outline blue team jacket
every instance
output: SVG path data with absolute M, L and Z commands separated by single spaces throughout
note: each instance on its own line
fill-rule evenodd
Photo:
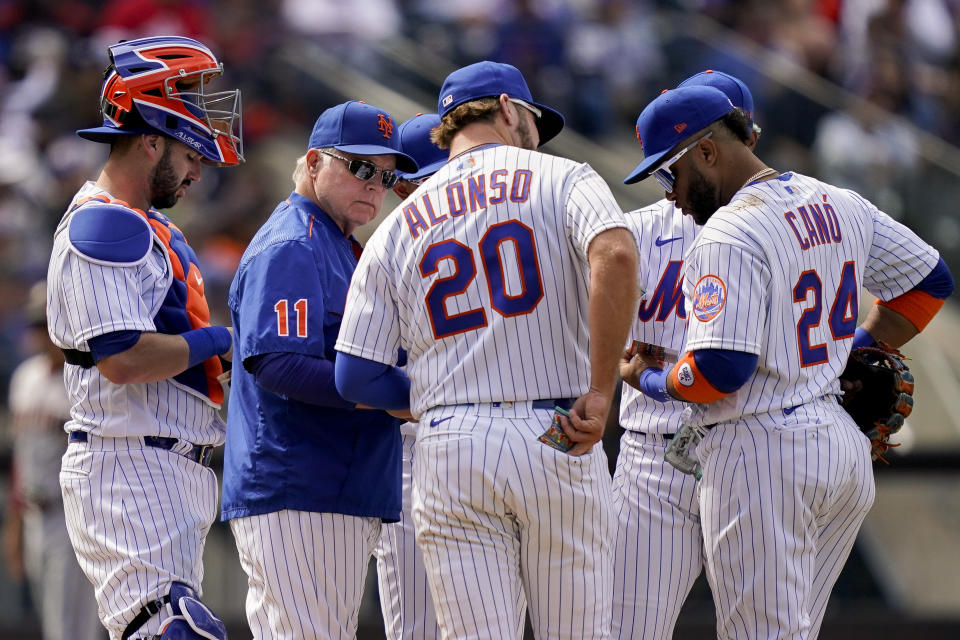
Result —
M 357 263 L 360 248 L 352 237 L 346 237 L 327 214 L 309 199 L 294 193 L 281 202 L 247 247 L 231 287 L 228 300 L 234 328 L 234 361 L 228 409 L 221 517 L 225 520 L 287 509 L 375 517 L 396 522 L 400 513 L 401 448 L 398 421 L 384 412 L 326 407 L 295 401 L 260 388 L 242 362 L 257 355 L 286 352 L 309 354 L 333 360 L 349 282 Z

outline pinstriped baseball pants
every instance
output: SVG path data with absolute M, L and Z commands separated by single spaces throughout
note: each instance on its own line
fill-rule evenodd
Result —
M 369 560 L 380 534 L 381 523 L 379 518 L 348 516 L 342 514 L 284 510 L 276 512 L 232 519 L 230 525 L 236 541 L 242 567 L 248 577 L 247 616 L 254 639 L 279 640 L 353 640 L 356 636 L 359 612 Z
M 551 420 L 552 412 L 520 403 L 510 409 L 485 405 L 434 408 L 422 415 L 414 459 L 413 515 L 443 639 L 464 638 L 498 640 L 522 637 L 526 600 L 537 639 L 609 638 L 612 589 L 611 481 L 605 455 L 599 444 L 587 455 L 574 458 L 536 441 Z M 434 428 L 429 427 L 431 418 L 453 416 Z

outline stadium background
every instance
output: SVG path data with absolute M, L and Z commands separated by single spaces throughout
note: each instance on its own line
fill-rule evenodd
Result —
M 650 185 L 626 188 L 619 182 L 641 158 L 633 124 L 641 108 L 661 90 L 704 68 L 723 70 L 744 79 L 754 92 L 756 121 L 765 129 L 757 153 L 773 168 L 803 172 L 857 190 L 939 248 L 955 275 L 960 274 L 960 5 L 959 0 L 192 0 L 0 0 L 0 399 L 5 399 L 10 372 L 36 348 L 25 339 L 23 307 L 30 284 L 44 277 L 53 228 L 79 184 L 97 172 L 107 149 L 78 139 L 73 130 L 98 123 L 97 100 L 107 45 L 121 39 L 164 33 L 188 35 L 208 43 L 226 65 L 225 86 L 242 88 L 246 164 L 236 169 L 211 171 L 171 213 L 199 253 L 215 321 L 227 322 L 226 291 L 245 243 L 292 186 L 289 176 L 316 116 L 325 108 L 354 97 L 389 109 L 399 122 L 421 111 L 435 111 L 438 86 L 454 67 L 486 58 L 512 63 L 524 71 L 536 99 L 556 107 L 567 116 L 567 129 L 545 150 L 590 162 L 607 180 L 625 211 L 663 197 Z M 889 468 L 877 467 L 878 498 L 828 609 L 822 638 L 960 638 L 960 347 L 956 302 L 951 301 L 929 329 L 906 348 L 918 376 L 918 405 Z M 218 523 L 208 539 L 205 597 L 243 639 L 245 583 L 228 528 Z M 24 588 L 0 570 L 0 639 L 39 637 L 34 613 Z M 677 638 L 712 638 L 712 602 L 702 578 L 681 616 Z M 7 504 L 11 455 L 4 400 L 0 405 L 0 504 Z M 372 573 L 359 638 L 383 637 Z M 611 428 L 607 449 L 615 454 L 617 431 Z

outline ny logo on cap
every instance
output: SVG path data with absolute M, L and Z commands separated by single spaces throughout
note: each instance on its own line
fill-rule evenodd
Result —
M 394 125 L 391 117 L 378 114 L 378 128 L 383 134 L 384 138 L 388 139 L 392 136 Z
M 638 142 L 642 149 L 643 145 L 642 140 L 640 134 L 639 127 L 637 124 L 635 127 L 636 135 Z

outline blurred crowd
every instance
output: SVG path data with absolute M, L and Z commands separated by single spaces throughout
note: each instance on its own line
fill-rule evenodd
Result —
M 0 0 L 0 397 L 5 397 L 9 374 L 24 354 L 22 304 L 30 285 L 44 276 L 52 232 L 76 187 L 95 174 L 104 159 L 105 147 L 78 139 L 73 130 L 98 123 L 97 94 L 105 65 L 105 46 L 120 39 L 160 33 L 178 33 L 206 41 L 226 65 L 225 86 L 240 86 L 243 94 L 243 130 L 248 163 L 235 171 L 209 172 L 172 215 L 195 244 L 203 264 L 214 314 L 224 320 L 225 291 L 246 241 L 290 187 L 288 161 L 301 148 L 310 124 L 321 110 L 344 99 L 288 61 L 312 46 L 389 83 L 389 68 L 375 44 L 401 35 L 453 66 L 488 58 L 512 63 L 522 70 L 539 100 L 558 107 L 574 129 L 602 144 L 628 146 L 638 110 L 650 97 L 696 71 L 714 67 L 741 77 L 753 88 L 759 122 L 766 132 L 761 151 L 776 166 L 810 173 L 862 191 L 895 217 L 916 215 L 916 209 L 934 207 L 916 199 L 931 190 L 918 179 L 924 175 L 918 131 L 925 131 L 954 144 L 960 143 L 960 0 L 366 0 L 357 3 L 334 0 Z M 761 65 L 696 35 L 695 25 L 707 18 L 864 100 L 836 112 L 760 72 Z M 960 223 L 955 215 L 941 215 L 934 209 L 918 230 L 949 252 L 960 251 Z

